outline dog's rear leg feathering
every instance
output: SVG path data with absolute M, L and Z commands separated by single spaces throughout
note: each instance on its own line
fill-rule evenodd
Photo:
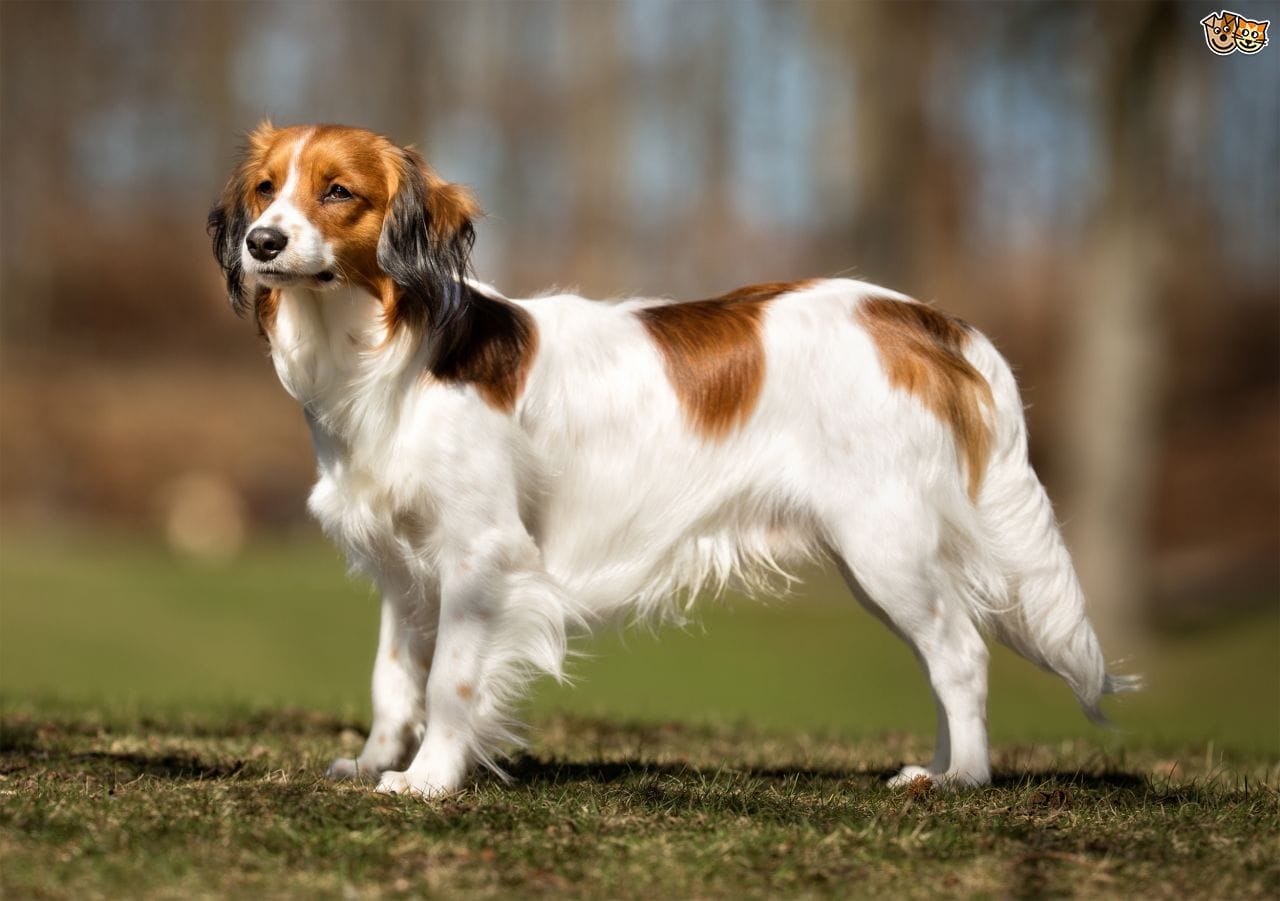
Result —
M 984 414 L 989 432 L 980 481 L 970 481 L 961 453 L 952 477 L 932 486 L 907 479 L 885 481 L 876 496 L 834 497 L 825 517 L 830 543 L 847 581 L 860 600 L 911 646 L 927 674 L 937 708 L 938 730 L 936 751 L 929 766 L 906 766 L 890 783 L 898 786 L 922 777 L 947 786 L 979 785 L 990 782 L 986 711 L 988 653 L 982 635 L 984 631 L 1069 684 L 1090 720 L 1106 723 L 1099 705 L 1102 694 L 1139 689 L 1139 677 L 1107 674 L 1098 640 L 1086 615 L 1085 600 L 1044 489 L 1030 466 L 1023 412 L 1013 374 L 993 346 L 979 333 L 968 330 L 962 344 L 964 360 L 991 390 Z
M 992 386 L 996 407 L 994 452 L 977 501 L 978 538 L 989 551 L 1006 583 L 1008 596 L 991 611 L 990 624 L 994 635 L 1003 643 L 1041 667 L 1062 677 L 1070 686 L 1087 716 L 1096 724 L 1108 724 L 1100 706 L 1101 695 L 1137 691 L 1143 686 L 1140 676 L 1108 674 L 1098 639 L 1087 616 L 1085 598 L 1046 493 L 1030 465 L 1025 422 L 1015 380 L 1007 364 L 986 339 L 976 335 L 967 356 Z

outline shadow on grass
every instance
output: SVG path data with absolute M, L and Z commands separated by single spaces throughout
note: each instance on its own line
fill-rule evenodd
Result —
M 41 746 L 37 739 L 23 742 L 6 741 L 0 748 L 0 775 L 9 775 L 33 769 L 76 777 L 91 776 L 115 783 L 130 782 L 145 776 L 168 781 L 206 781 L 227 780 L 248 775 L 246 761 L 238 760 L 228 763 L 210 763 L 194 753 L 155 753 L 97 751 L 69 752 Z
M 638 778 L 666 777 L 691 778 L 702 781 L 724 776 L 732 776 L 771 781 L 884 783 L 897 773 L 897 769 L 866 769 L 775 766 L 734 766 L 731 762 L 719 767 L 701 767 L 683 763 L 661 763 L 636 759 L 606 762 L 545 761 L 522 755 L 506 769 L 517 784 L 542 785 L 557 785 L 588 782 L 606 784 Z M 1088 791 L 1115 790 L 1141 790 L 1149 785 L 1147 776 L 1122 771 L 1086 772 L 1075 770 L 1041 770 L 1028 772 L 995 774 L 992 781 L 992 788 L 1011 790 L 1038 787 L 1045 783 Z
M 163 753 L 154 755 L 132 752 L 91 751 L 66 755 L 65 760 L 88 765 L 91 769 L 97 764 L 110 768 L 114 777 L 123 782 L 147 776 L 159 779 L 179 781 L 202 781 L 231 779 L 245 774 L 246 766 L 244 761 L 238 760 L 226 765 L 206 762 L 194 754 Z M 122 768 L 125 779 L 120 778 Z
M 44 721 L 16 715 L 0 720 L 0 772 L 9 773 L 30 769 L 58 772 L 66 776 L 91 775 L 121 783 L 145 777 L 171 781 L 212 781 L 251 778 L 260 775 L 261 765 L 183 750 L 119 751 L 67 747 L 66 738 L 92 732 L 83 723 Z M 794 788 L 829 787 L 848 782 L 867 788 L 880 787 L 898 771 L 894 769 L 831 766 L 737 765 L 731 760 L 712 766 L 677 761 L 659 762 L 636 755 L 613 761 L 546 758 L 527 753 L 516 756 L 506 768 L 517 786 L 536 788 L 567 785 L 604 786 L 629 781 L 649 782 L 669 777 L 703 785 L 723 779 L 741 779 L 788 784 Z M 299 710 L 257 711 L 190 729 L 193 724 L 138 718 L 137 729 L 145 733 L 182 734 L 186 737 L 237 736 L 260 733 L 313 737 L 334 735 L 354 725 L 341 718 Z M 1195 785 L 1166 783 L 1163 788 L 1144 774 L 1113 769 L 1056 769 L 996 772 L 991 787 L 998 790 L 1071 791 L 1100 794 L 1118 790 L 1168 795 L 1195 791 Z M 497 778 L 480 774 L 481 785 Z M 295 762 L 279 760 L 280 766 Z
M 789 783 L 798 788 L 815 787 L 832 783 L 856 783 L 870 788 L 882 786 L 897 770 L 784 766 L 736 766 L 729 762 L 716 768 L 676 762 L 664 763 L 638 759 L 590 762 L 540 759 L 521 755 L 506 768 L 515 785 L 534 789 L 570 785 L 608 785 L 634 781 L 647 782 L 659 778 L 673 778 L 703 784 L 726 778 Z M 0 772 L 12 773 L 35 767 L 71 775 L 92 775 L 119 783 L 146 777 L 169 781 L 214 781 L 253 778 L 256 768 L 242 760 L 219 763 L 189 752 L 119 752 L 95 750 L 70 753 L 42 746 L 34 736 L 10 734 L 1 748 L 5 755 Z M 1096 773 L 1061 770 L 1044 770 L 1024 773 L 996 774 L 991 788 L 1013 790 L 1050 787 L 1088 792 L 1115 790 L 1139 791 L 1151 786 L 1144 775 L 1115 771 Z M 481 782 L 498 782 L 497 777 L 481 775 Z
M 34 723 L 26 721 L 7 721 L 0 721 L 0 754 L 28 754 L 36 751 L 39 746 L 38 731 Z

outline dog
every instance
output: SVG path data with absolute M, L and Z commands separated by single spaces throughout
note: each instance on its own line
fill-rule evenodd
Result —
M 378 778 L 377 791 L 436 797 L 460 790 L 477 764 L 501 774 L 500 755 L 520 738 L 513 712 L 533 676 L 563 677 L 569 636 L 624 614 L 656 620 L 679 616 L 698 593 L 735 583 L 757 589 L 802 560 L 830 558 L 861 601 L 913 648 L 937 700 L 938 741 L 930 764 L 905 766 L 890 782 L 974 787 L 991 781 L 986 719 L 987 633 L 1068 682 L 1087 715 L 1101 722 L 1100 696 L 1139 687 L 1135 677 L 1109 675 L 1046 493 L 1029 465 L 1023 412 L 1012 371 L 988 339 L 967 324 L 897 292 L 844 278 L 761 284 L 691 303 L 648 298 L 599 301 L 566 294 L 515 300 L 468 276 L 477 205 L 465 188 L 443 181 L 417 153 L 368 130 L 330 125 L 276 127 L 267 122 L 255 129 L 207 223 L 232 308 L 254 316 L 283 387 L 301 404 L 314 442 L 319 476 L 307 506 L 359 573 L 375 581 L 381 596 L 381 626 L 372 680 L 373 721 L 360 756 L 334 760 L 328 776 Z

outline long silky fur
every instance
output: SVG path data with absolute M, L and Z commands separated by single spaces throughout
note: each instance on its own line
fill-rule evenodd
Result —
M 257 305 L 268 291 L 256 286 L 251 295 L 246 286 L 241 249 L 251 221 L 250 212 L 243 201 L 247 191 L 246 183 L 250 175 L 249 168 L 250 147 L 247 142 L 240 149 L 235 170 L 208 214 L 206 228 L 211 239 L 213 252 L 223 274 L 228 301 L 236 315 L 242 317 L 252 309 L 256 319 Z
M 473 223 L 466 220 L 447 233 L 432 221 L 430 196 L 432 189 L 425 162 L 414 150 L 401 149 L 400 184 L 387 213 L 377 251 L 378 264 L 400 290 L 394 311 L 399 323 L 414 329 L 429 327 L 433 346 L 433 361 L 447 357 L 465 337 L 470 293 L 462 289 L 469 267 L 469 257 L 475 238 Z
M 908 765 L 893 784 L 926 777 L 946 786 L 989 783 L 984 631 L 1066 680 L 1091 718 L 1101 719 L 1100 695 L 1137 689 L 1137 679 L 1108 673 L 1052 509 L 1028 461 L 1022 407 L 1010 367 L 985 337 L 967 330 L 954 344 L 993 398 L 984 408 L 982 459 L 969 460 L 961 431 L 910 383 L 891 377 L 866 314 L 870 304 L 914 302 L 878 286 L 836 278 L 776 288 L 750 322 L 763 356 L 762 382 L 730 429 L 710 435 L 692 426 L 657 340 L 645 322 L 663 301 L 642 298 L 601 303 L 568 294 L 520 301 L 467 279 L 474 207 L 464 190 L 439 180 L 414 151 L 391 148 L 373 134 L 351 129 L 344 139 L 378 148 L 388 184 L 375 259 L 395 293 L 344 281 L 326 290 L 279 288 L 268 334 L 277 375 L 307 412 L 320 474 L 308 507 L 357 568 L 383 585 L 403 585 L 412 617 L 432 636 L 434 657 L 408 678 L 404 648 L 420 638 L 384 595 L 384 627 L 374 668 L 374 720 L 364 752 L 334 762 L 336 776 L 381 772 L 380 790 L 438 795 L 459 789 L 475 763 L 497 769 L 503 747 L 520 737 L 512 711 L 535 674 L 563 677 L 569 634 L 627 615 L 654 622 L 681 619 L 694 594 L 736 583 L 759 589 L 804 559 L 830 554 L 858 596 L 918 651 L 942 715 L 938 751 L 928 769 Z M 249 172 L 235 175 L 208 221 L 233 308 L 248 310 L 243 242 Z M 323 230 L 281 195 L 261 217 L 283 216 L 313 246 L 323 246 Z M 936 340 L 926 315 L 900 318 L 920 342 Z M 399 737 L 408 731 L 421 741 L 407 769 Z M 717 353 L 690 333 L 688 353 Z
M 212 240 L 213 252 L 222 270 L 229 302 L 234 312 L 239 316 L 244 316 L 250 305 L 245 287 L 240 247 L 244 240 L 249 220 L 247 211 L 240 202 L 230 201 L 225 197 L 215 204 L 208 214 L 207 230 Z

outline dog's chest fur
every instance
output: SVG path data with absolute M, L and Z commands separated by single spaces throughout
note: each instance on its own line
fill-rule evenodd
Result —
M 312 435 L 319 475 L 307 505 L 328 534 L 345 548 L 357 568 L 375 573 L 378 567 L 408 559 L 433 560 L 431 545 L 438 516 L 424 474 L 430 470 L 435 442 L 422 439 L 421 391 L 414 389 L 424 367 L 414 365 L 419 349 L 390 337 L 382 324 L 376 298 L 355 289 L 347 292 L 282 292 L 270 340 L 272 361 L 286 390 L 302 404 Z

